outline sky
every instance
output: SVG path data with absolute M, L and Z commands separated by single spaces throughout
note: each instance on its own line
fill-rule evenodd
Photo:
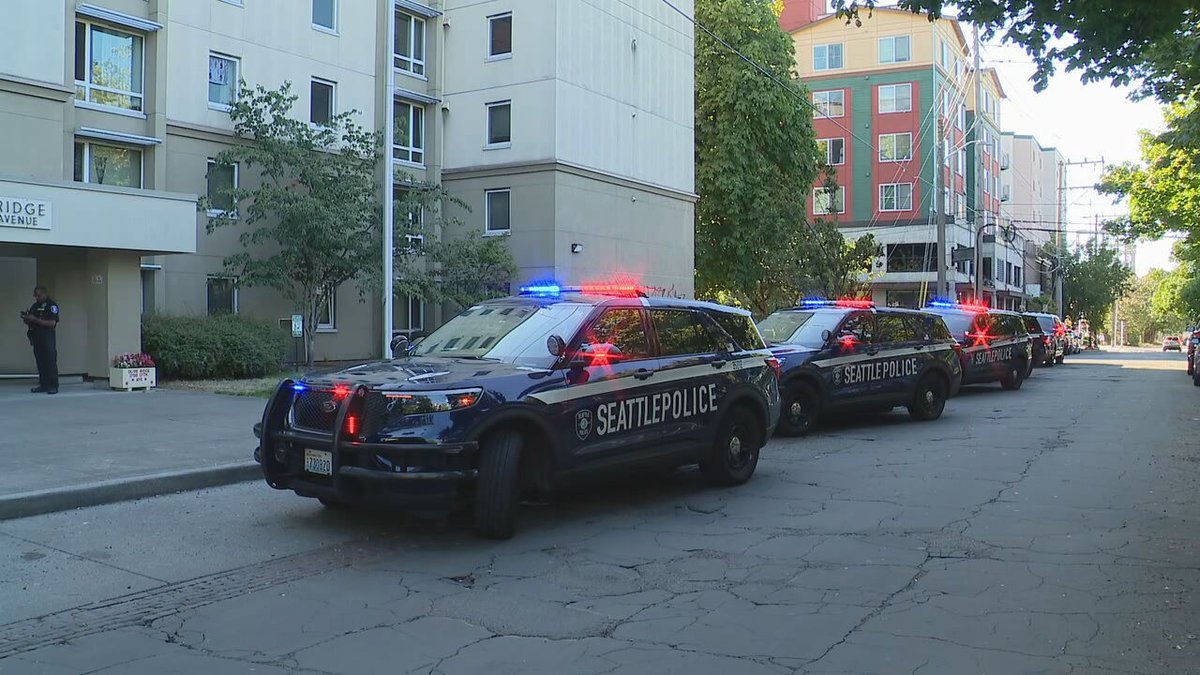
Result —
M 996 67 L 1009 99 L 1002 104 L 1001 124 L 1006 131 L 1034 135 L 1044 147 L 1057 147 L 1068 161 L 1101 160 L 1110 165 L 1140 159 L 1138 130 L 1161 130 L 1163 125 L 1160 105 L 1154 100 L 1135 102 L 1128 98 L 1128 89 L 1119 89 L 1102 82 L 1083 84 L 1078 72 L 1066 73 L 1060 67 L 1044 91 L 1035 94 L 1030 78 L 1035 71 L 1032 62 L 1020 46 L 996 44 L 984 44 L 981 55 L 984 65 Z M 1101 175 L 1102 165 L 1067 166 L 1067 232 L 1090 231 L 1095 215 L 1103 218 L 1128 213 L 1127 205 L 1113 203 L 1112 198 L 1089 189 L 1072 189 L 1094 185 Z M 1153 268 L 1172 268 L 1174 264 L 1170 257 L 1171 240 L 1138 244 L 1135 269 L 1140 276 Z

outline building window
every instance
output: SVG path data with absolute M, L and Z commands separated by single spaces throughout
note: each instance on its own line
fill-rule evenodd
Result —
M 989 172 L 986 168 L 982 172 L 982 190 L 985 195 L 990 194 L 991 182 Z
M 312 0 L 312 25 L 317 28 L 329 31 L 336 31 L 337 0 Z
M 822 117 L 830 118 L 843 117 L 845 113 L 845 90 L 815 91 L 813 95 L 814 104 L 817 114 Z
M 912 183 L 900 183 L 898 184 L 882 184 L 879 191 L 880 199 L 880 211 L 908 211 L 912 209 Z
M 957 175 L 964 176 L 964 169 L 966 165 L 966 152 L 965 148 L 960 148 L 957 153 L 957 163 L 955 168 Z
M 512 50 L 512 14 L 511 12 L 488 17 L 489 46 L 488 53 L 489 58 L 495 58 L 511 56 Z
M 961 130 L 966 128 L 966 109 L 964 104 L 960 104 L 958 109 L 958 113 L 956 123 L 956 127 Z
M 335 113 L 335 106 L 336 84 L 328 81 L 313 79 L 310 84 L 310 121 L 314 124 L 325 126 L 331 126 Z
M 892 162 L 907 161 L 912 159 L 912 133 L 883 134 L 879 136 L 879 162 Z
M 423 298 L 419 296 L 409 295 L 407 299 L 407 309 L 408 329 L 412 331 L 424 331 L 425 302 Z
M 844 187 L 838 186 L 835 191 L 826 187 L 814 188 L 814 213 L 817 215 L 840 214 L 845 213 L 845 194 Z
M 208 315 L 227 314 L 238 314 L 238 291 L 236 279 L 232 277 L 214 276 L 209 276 L 207 280 L 207 311 Z
M 144 66 L 143 37 L 113 28 L 77 20 L 75 27 L 75 75 L 77 99 L 95 104 L 140 112 L 144 110 Z
M 143 184 L 142 168 L 142 151 L 138 149 L 87 142 L 77 141 L 74 147 L 74 180 L 78 182 L 135 188 L 141 188 Z
M 238 59 L 210 52 L 208 71 L 208 102 L 210 107 L 229 111 L 235 100 L 238 92 L 239 64 Z
M 394 67 L 399 70 L 421 76 L 425 75 L 425 46 L 426 24 L 424 19 L 416 17 L 400 12 L 395 12 Z
M 946 168 L 951 168 L 953 164 L 954 155 L 951 144 L 950 139 L 945 139 L 943 142 L 943 159 Z
M 953 207 L 951 192 L 948 186 L 947 188 L 943 188 L 943 197 L 942 195 L 943 203 L 937 208 L 940 208 L 942 213 L 948 214 L 952 213 Z
M 511 101 L 503 101 L 487 104 L 487 146 L 506 146 L 511 143 Z
M 825 163 L 828 165 L 843 165 L 845 162 L 845 138 L 830 138 L 828 139 L 818 139 L 817 143 L 819 150 L 825 157 Z
M 423 165 L 424 161 L 424 107 L 417 105 L 400 101 L 394 103 L 395 126 L 396 124 L 393 152 L 394 159 L 412 164 Z
M 961 193 L 956 193 L 956 218 L 959 220 L 966 221 L 967 209 L 965 195 Z
M 229 217 L 237 218 L 236 205 L 232 193 L 238 186 L 238 168 L 237 164 L 227 165 L 219 164 L 213 159 L 209 159 L 207 164 L 206 185 L 206 194 L 210 203 L 210 208 L 207 213 L 211 217 L 229 216 Z
M 911 83 L 879 86 L 879 113 L 886 113 L 909 112 L 912 108 L 912 87 Z
M 510 232 L 510 192 L 508 188 L 485 191 L 485 235 L 493 235 L 506 234 Z
M 336 330 L 336 287 L 329 285 L 324 289 L 318 301 L 318 306 L 316 324 L 316 330 L 321 331 L 332 331 Z
M 882 64 L 889 64 L 907 62 L 911 60 L 911 39 L 909 35 L 885 37 L 879 40 L 879 62 Z
M 843 67 L 843 44 L 814 45 L 813 51 L 814 71 L 822 71 L 839 69 Z
M 935 265 L 937 245 L 933 243 L 904 243 L 886 245 L 887 272 L 920 272 L 937 270 Z

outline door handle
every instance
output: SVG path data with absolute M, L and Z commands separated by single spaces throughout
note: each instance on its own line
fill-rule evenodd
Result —
M 641 368 L 634 372 L 634 378 L 641 380 L 645 380 L 654 375 L 654 371 L 649 369 Z
M 918 350 L 922 350 L 924 349 L 926 345 L 922 344 L 918 344 L 914 346 L 914 349 Z
M 718 358 L 711 361 L 712 366 L 719 369 L 724 367 L 728 361 L 722 358 Z

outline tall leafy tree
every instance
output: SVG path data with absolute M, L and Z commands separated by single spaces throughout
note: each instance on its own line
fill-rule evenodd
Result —
M 805 225 L 807 197 L 820 171 L 807 90 L 795 80 L 793 41 L 777 26 L 778 3 L 765 0 L 697 0 L 697 21 L 770 73 L 764 74 L 704 31 L 697 30 L 695 49 L 696 101 L 696 181 L 699 198 L 696 208 L 696 246 L 697 293 L 710 296 L 729 296 L 748 305 L 760 315 L 797 298 L 799 280 L 806 275 L 801 261 L 812 258 L 817 240 Z
M 1064 304 L 1065 313 L 1076 319 L 1087 319 L 1097 326 L 1098 319 L 1107 315 L 1114 303 L 1130 290 L 1133 272 L 1123 264 L 1118 250 L 1102 242 L 1092 240 L 1074 249 L 1063 251 L 1059 258 L 1063 273 Z
M 1127 323 L 1127 335 L 1130 342 L 1137 343 L 1154 343 L 1164 333 L 1177 333 L 1183 329 L 1187 320 L 1186 315 L 1180 311 L 1180 305 L 1173 301 L 1165 302 L 1167 293 L 1163 292 L 1171 287 L 1175 273 L 1160 269 L 1154 269 L 1132 282 L 1130 289 L 1120 300 L 1120 317 Z

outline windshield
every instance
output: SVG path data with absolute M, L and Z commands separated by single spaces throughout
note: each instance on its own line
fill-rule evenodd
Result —
M 1054 317 L 1044 316 L 1036 317 L 1044 333 L 1054 333 L 1056 330 L 1056 323 Z
M 961 336 L 970 331 L 975 315 L 963 314 L 946 314 L 942 316 L 952 335 L 956 337 Z
M 844 316 L 840 313 L 830 312 L 783 311 L 772 314 L 758 324 L 759 330 L 768 344 L 792 344 L 817 349 L 822 348 L 826 342 L 821 335 L 824 330 L 833 330 Z
M 412 355 L 418 356 L 485 359 L 538 367 L 551 367 L 556 360 L 546 347 L 547 338 L 556 334 L 569 341 L 578 330 L 592 309 L 591 305 L 575 303 L 562 303 L 546 306 L 515 304 L 482 304 L 467 309 L 436 330 L 417 345 Z

